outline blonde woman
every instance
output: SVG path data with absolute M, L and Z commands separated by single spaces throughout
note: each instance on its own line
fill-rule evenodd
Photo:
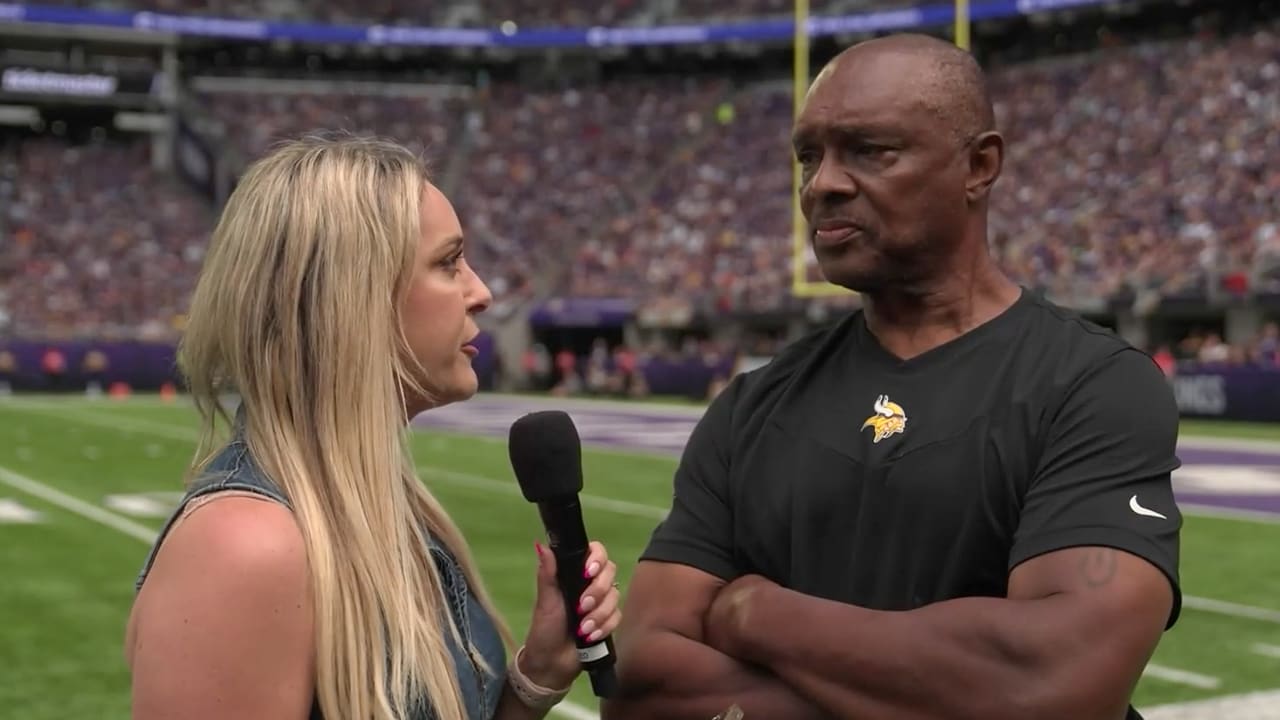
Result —
M 512 720 L 544 717 L 580 672 L 549 550 L 538 548 L 537 595 L 528 634 L 518 651 L 481 581 L 464 539 L 441 505 L 417 479 L 406 445 L 407 421 L 421 411 L 469 398 L 478 389 L 469 342 L 478 333 L 473 318 L 492 298 L 464 258 L 462 232 L 454 211 L 415 156 L 395 143 L 327 135 L 286 143 L 248 169 L 229 199 L 213 236 L 193 300 L 178 357 L 205 429 L 186 496 L 145 561 L 127 633 L 126 653 L 132 672 L 133 717 L 139 719 Z M 584 570 L 592 578 L 575 618 L 580 635 L 599 637 L 611 633 L 619 621 L 615 566 L 596 542 Z M 218 402 L 228 392 L 242 399 L 233 419 Z M 219 416 L 230 426 L 230 439 L 218 439 Z

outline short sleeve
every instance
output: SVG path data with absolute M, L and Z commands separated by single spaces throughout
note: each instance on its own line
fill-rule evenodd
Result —
M 1128 348 L 1111 355 L 1075 384 L 1052 419 L 1035 474 L 1025 497 L 1009 563 L 1010 569 L 1037 555 L 1068 547 L 1092 545 L 1113 547 L 1144 558 L 1168 576 L 1175 598 L 1167 627 L 1174 624 L 1182 606 L 1178 571 L 1181 516 L 1173 495 L 1171 473 L 1181 465 L 1176 454 L 1179 415 L 1171 387 L 1154 362 L 1139 350 Z
M 712 402 L 691 433 L 674 476 L 672 506 L 668 515 L 655 529 L 640 559 L 688 565 L 729 581 L 738 575 L 733 559 L 732 542 L 732 513 L 729 488 L 729 467 L 734 409 L 741 391 L 742 377 L 738 376 Z

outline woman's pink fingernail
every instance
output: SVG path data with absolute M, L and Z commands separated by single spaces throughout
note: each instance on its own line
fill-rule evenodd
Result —
M 580 625 L 579 635 L 586 638 L 596 628 L 595 620 L 587 619 Z
M 600 639 L 602 635 L 602 630 L 596 630 L 590 634 L 590 635 L 587 639 L 592 642 L 596 641 Z
M 584 572 L 584 577 L 589 579 L 594 577 L 598 573 L 599 569 L 599 563 L 593 562 L 588 566 Z

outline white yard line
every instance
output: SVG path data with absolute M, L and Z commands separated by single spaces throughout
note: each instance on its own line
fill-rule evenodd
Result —
M 121 516 L 64 493 L 50 486 L 7 468 L 0 467 L 0 482 L 27 494 L 45 501 L 146 543 L 152 543 L 158 532 Z
M 1184 596 L 1183 601 L 1183 607 L 1195 610 L 1213 613 L 1233 617 L 1280 624 L 1280 610 L 1266 608 L 1213 599 L 1194 596 Z
M 523 498 L 519 485 L 513 480 L 506 482 L 486 477 L 469 474 L 431 466 L 420 465 L 416 468 L 428 477 L 454 484 L 494 491 Z M 666 517 L 668 511 L 654 506 L 581 493 L 577 496 L 583 507 L 648 519 L 661 520 Z
M 88 425 L 125 432 L 144 434 L 185 442 L 199 442 L 199 432 L 192 428 L 154 422 L 107 412 L 100 413 L 94 408 L 77 407 L 53 403 L 22 400 L 11 400 L 6 403 L 11 408 L 61 419 L 70 419 Z
M 1146 720 L 1280 720 L 1280 690 L 1266 690 L 1219 697 L 1210 699 L 1169 704 L 1146 708 L 1139 708 Z
M 1263 643 L 1255 643 L 1250 648 L 1251 652 L 1261 656 L 1276 659 L 1280 659 L 1280 646 Z
M 1221 684 L 1221 679 L 1216 677 L 1156 664 L 1148 664 L 1144 670 L 1143 675 L 1174 683 L 1186 685 L 1208 690 L 1218 688 Z

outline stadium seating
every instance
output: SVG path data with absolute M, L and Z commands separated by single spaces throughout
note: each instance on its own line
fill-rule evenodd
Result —
M 103 338 L 172 335 L 174 318 L 181 314 L 194 283 L 213 218 L 210 209 L 173 180 L 150 169 L 149 142 L 73 144 L 51 137 L 25 140 L 0 156 L 0 176 L 15 179 L 0 208 L 5 234 L 0 243 L 0 310 L 9 320 L 8 332 L 25 337 L 94 335 Z
M 1275 230 L 1280 208 L 1280 35 L 1274 26 L 1221 43 L 1210 39 L 1108 51 L 1102 56 L 1017 68 L 994 75 L 1002 126 L 1012 140 L 1010 159 L 996 202 L 997 243 L 1006 266 L 1015 274 L 1065 298 L 1106 297 L 1122 291 L 1168 295 L 1202 291 L 1239 290 L 1260 243 Z
M 476 126 L 470 132 L 465 171 L 455 191 L 464 222 L 485 241 L 491 254 L 481 264 L 482 269 L 496 264 L 527 273 L 534 268 L 549 287 L 561 287 L 574 278 L 573 257 L 578 245 L 606 233 L 618 219 L 633 216 L 637 188 L 650 184 L 671 151 L 699 132 L 703 109 L 712 106 L 727 90 L 722 83 L 689 83 L 679 80 L 642 79 L 588 90 L 530 93 L 509 85 L 495 87 Z
M 609 218 L 630 213 L 629 193 L 701 119 L 699 113 L 725 92 L 724 85 L 653 79 L 609 85 L 593 90 L 530 93 L 510 84 L 495 86 L 472 101 L 364 96 L 208 94 L 202 100 L 226 124 L 227 134 L 247 157 L 256 157 L 278 140 L 315 128 L 339 128 L 400 139 L 428 157 L 436 180 L 455 203 L 469 237 L 471 261 L 489 283 L 500 305 L 519 302 L 535 292 L 534 279 L 545 278 L 544 287 L 569 269 L 567 261 L 581 240 L 599 233 Z
M 203 98 L 247 157 L 259 154 L 275 139 L 316 127 L 344 127 L 389 135 L 426 151 L 472 239 L 472 260 L 508 308 L 539 295 L 628 296 L 657 311 L 760 312 L 802 305 L 786 291 L 791 281 L 789 129 L 791 105 L 787 82 L 733 88 L 727 80 L 645 77 L 616 79 L 592 88 L 535 91 L 500 82 L 466 100 L 211 93 Z M 992 246 L 1001 263 L 1019 280 L 1071 303 L 1118 297 L 1139 304 L 1186 293 L 1234 294 L 1276 286 L 1280 255 L 1280 32 L 1272 25 L 1223 41 L 1200 39 L 1106 50 L 1099 53 L 991 69 L 992 88 L 1010 151 L 994 200 Z M 0 309 L 15 327 L 78 330 L 168 324 L 184 302 L 212 218 L 210 209 L 149 169 L 145 145 L 98 145 L 70 149 L 64 140 L 48 138 L 19 142 L 6 163 L 17 194 L 3 209 L 0 286 L 9 285 Z M 135 272 L 144 282 L 106 291 L 101 278 Z

